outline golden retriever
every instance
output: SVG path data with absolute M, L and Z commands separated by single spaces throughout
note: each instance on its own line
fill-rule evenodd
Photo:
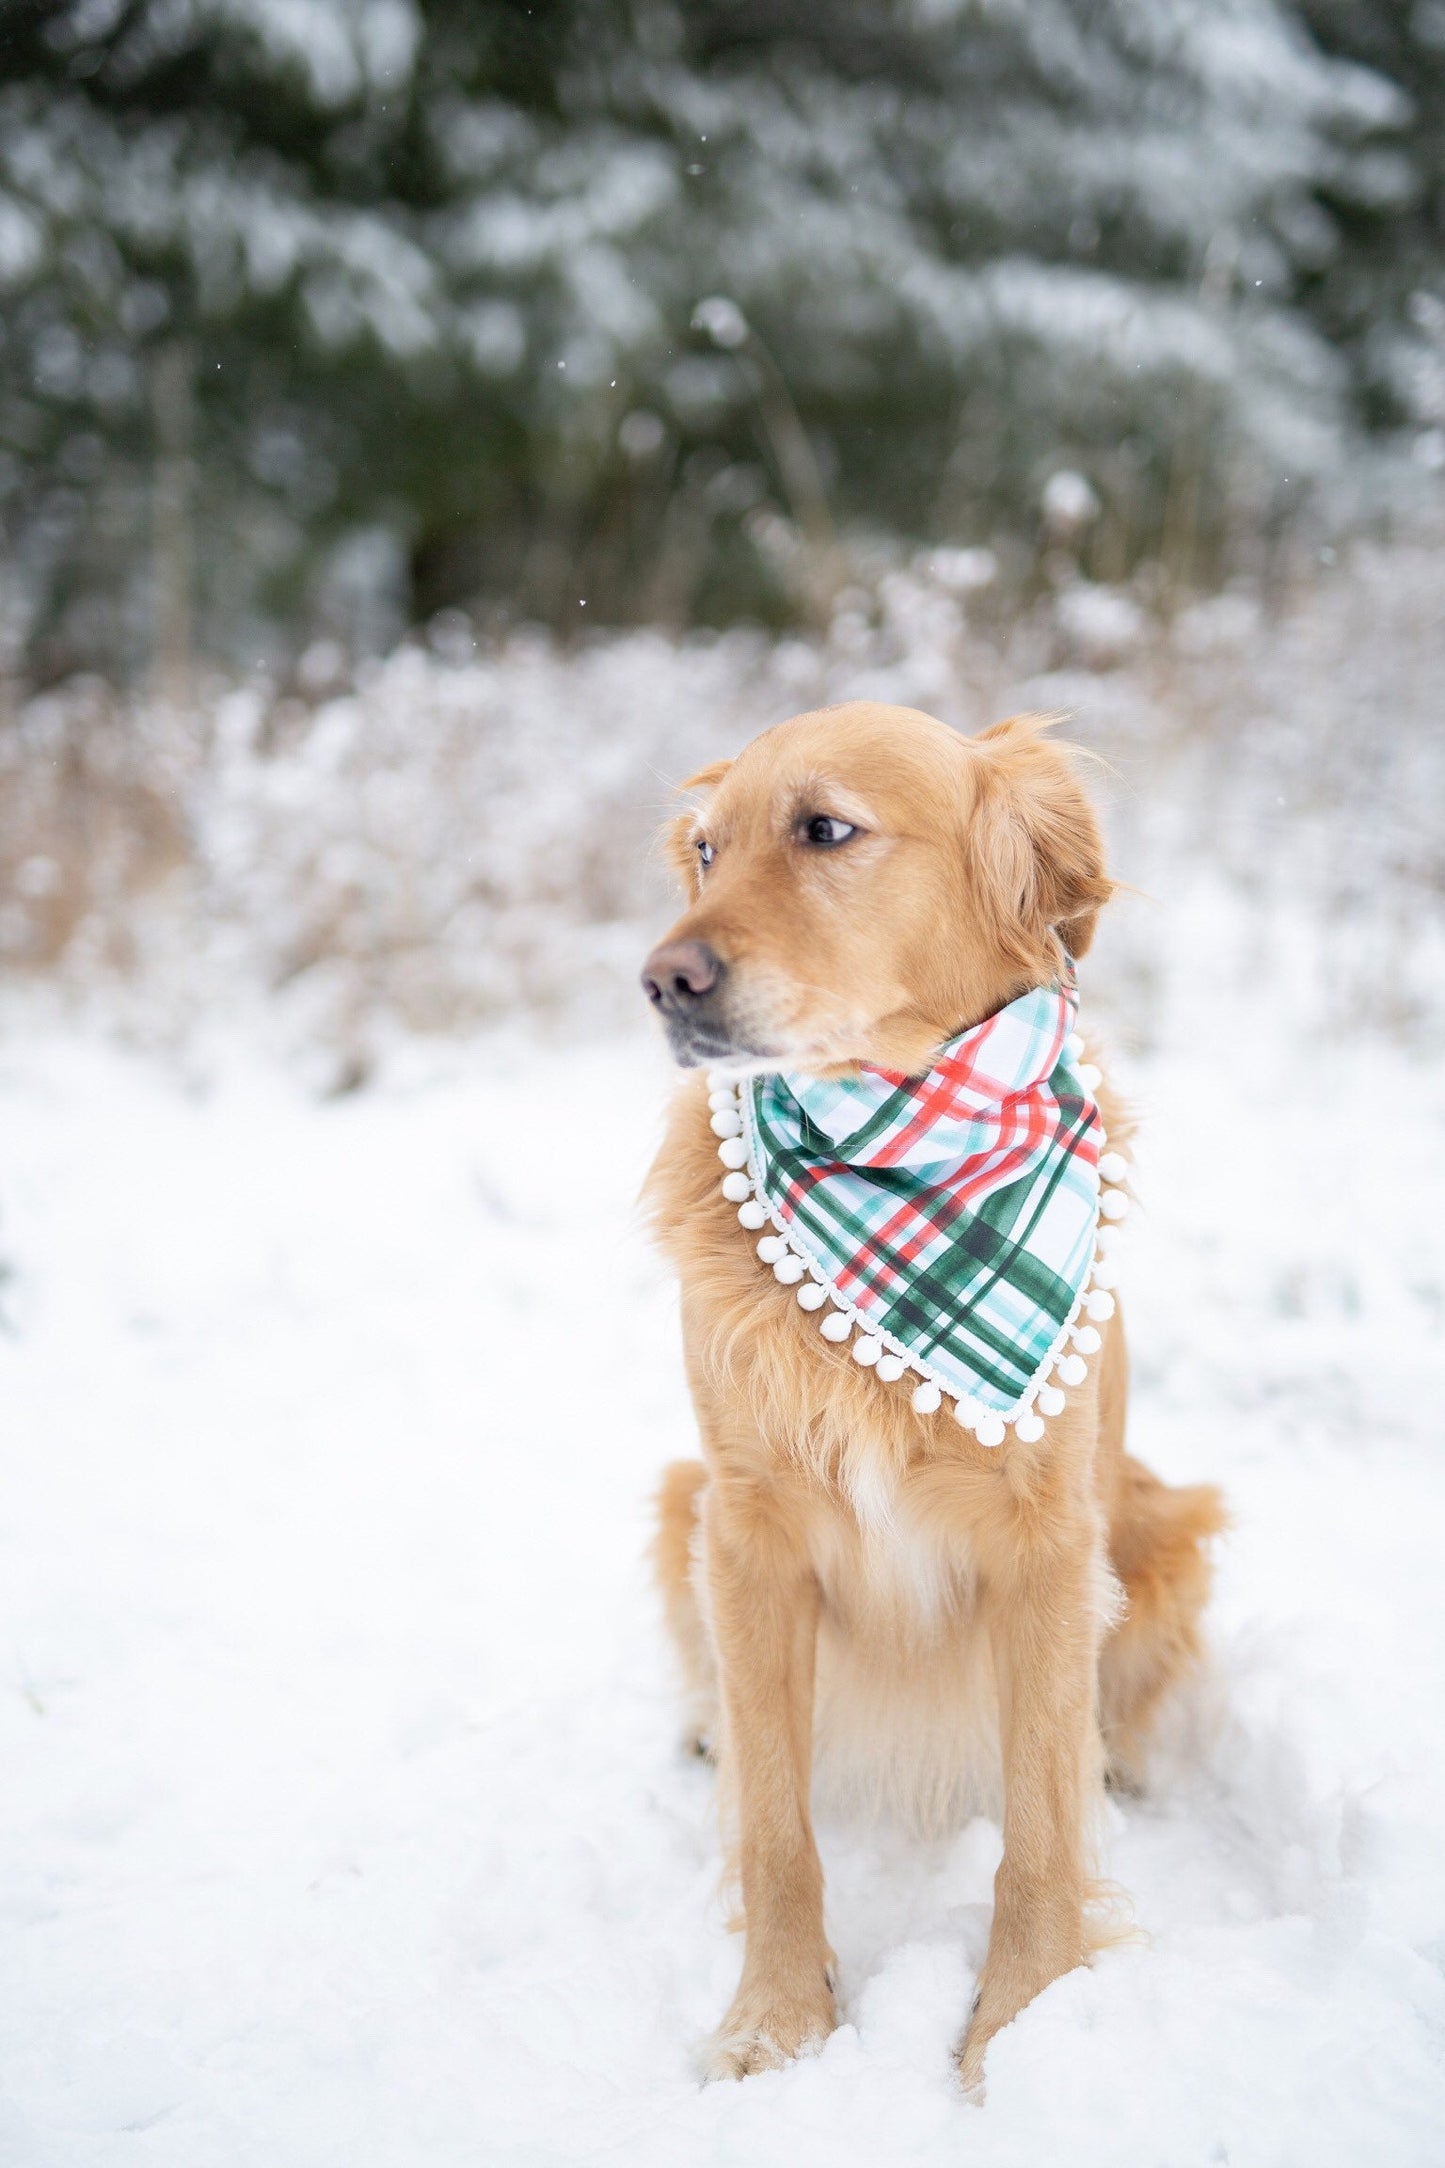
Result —
M 925 1415 L 826 1340 L 767 1270 L 723 1199 L 703 1076 L 679 1089 L 646 1195 L 658 1239 L 680 1274 L 686 1358 L 704 1457 L 667 1470 L 655 1558 L 697 1743 L 716 1742 L 746 1932 L 741 1982 L 711 2050 L 710 2074 L 744 2076 L 818 2045 L 836 2024 L 834 1976 L 811 1813 L 814 1760 L 934 1827 L 986 1801 L 998 1770 L 1004 1842 L 989 1947 L 958 2058 L 965 2085 L 979 2087 L 987 2043 L 1051 1981 L 1086 1960 L 1107 1934 L 1090 1844 L 1102 1782 L 1138 1783 L 1144 1742 L 1161 1697 L 1196 1655 L 1208 1581 L 1207 1540 L 1223 1523 L 1215 1490 L 1167 1488 L 1124 1451 L 1127 1355 L 1117 1312 L 1085 1384 L 1037 1442 L 988 1451 L 943 1412 Z M 858 702 L 795 717 L 695 778 L 665 841 L 688 906 L 647 962 L 643 978 L 681 1066 L 841 1074 L 860 1062 L 916 1076 L 941 1044 L 1084 955 L 1110 890 L 1097 821 L 1069 760 L 1037 718 L 1018 717 L 968 739 L 915 710 Z M 1097 1092 L 1111 1145 L 1123 1143 L 1128 1125 L 1105 1083 Z

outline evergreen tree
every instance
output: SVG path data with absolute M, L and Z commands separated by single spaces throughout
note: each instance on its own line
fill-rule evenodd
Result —
M 1445 467 L 1445 0 L 1303 0 L 1302 16 L 1322 50 L 1370 69 L 1399 88 L 1402 115 L 1389 143 L 1353 172 L 1351 189 L 1336 198 L 1327 179 L 1322 190 L 1338 241 L 1307 294 L 1308 306 L 1327 336 L 1353 357 L 1360 410 L 1375 427 L 1420 427 L 1419 456 L 1430 469 Z
M 0 511 L 8 653 L 45 675 L 86 662 L 133 671 L 189 643 L 244 661 L 286 629 L 328 622 L 355 645 L 381 645 L 412 614 L 490 601 L 570 627 L 614 617 L 785 615 L 797 541 L 832 520 L 951 540 L 1031 528 L 1049 474 L 1077 467 L 1099 497 L 1098 569 L 1119 570 L 1161 545 L 1189 569 L 1343 471 L 1361 423 L 1421 418 L 1420 317 L 1439 274 L 1439 150 L 1413 80 L 1424 14 L 1377 37 L 1365 0 L 1310 0 L 1307 21 L 1273 0 L 691 0 L 0 0 Z

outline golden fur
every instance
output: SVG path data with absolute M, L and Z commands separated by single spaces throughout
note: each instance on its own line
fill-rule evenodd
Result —
M 1157 1702 L 1195 1656 L 1209 1578 L 1205 1542 L 1223 1521 L 1215 1490 L 1169 1490 L 1123 1451 L 1128 1362 L 1117 1314 L 1087 1381 L 1038 1445 L 983 1449 L 949 1415 L 917 1416 L 905 1387 L 884 1385 L 833 1344 L 764 1269 L 719 1193 L 720 1170 L 700 1074 L 678 1091 L 647 1193 L 658 1238 L 680 1273 L 686 1356 L 704 1458 L 669 1468 L 661 1489 L 655 1559 L 695 1740 L 716 1743 L 747 1933 L 742 1979 L 711 2053 L 714 2076 L 767 2068 L 824 2037 L 836 2020 L 821 1871 L 811 1827 L 812 1770 L 929 1828 L 996 1801 L 1005 1829 L 990 1945 L 959 2059 L 966 2084 L 979 2085 L 987 2041 L 1055 1977 L 1085 1960 L 1104 1935 L 1089 1838 L 1105 1770 L 1132 1787 Z M 718 978 L 668 1022 L 680 1060 L 729 1058 L 734 1066 L 839 1070 L 861 1060 L 915 1074 L 939 1044 L 1085 952 L 1110 889 L 1097 824 L 1069 759 L 1035 718 L 1016 718 L 969 740 L 914 711 L 857 703 L 792 719 L 687 785 L 692 801 L 666 837 L 689 906 L 649 962 L 654 999 L 702 954 Z M 1098 1094 L 1112 1144 L 1126 1142 L 1128 1123 L 1107 1085 Z M 841 844 L 815 848 L 809 823 L 821 815 L 854 828 Z

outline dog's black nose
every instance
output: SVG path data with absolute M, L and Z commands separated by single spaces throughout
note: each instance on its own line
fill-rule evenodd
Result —
M 666 1015 L 685 1014 L 715 990 L 723 974 L 722 960 L 705 944 L 695 939 L 661 944 L 647 960 L 642 973 L 642 985 L 650 1001 Z

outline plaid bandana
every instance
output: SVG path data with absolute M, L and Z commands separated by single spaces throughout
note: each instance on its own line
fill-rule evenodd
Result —
M 834 1307 L 821 1326 L 831 1340 L 863 1331 L 852 1352 L 887 1378 L 922 1376 L 914 1404 L 926 1413 L 953 1395 L 959 1417 L 988 1444 L 1002 1443 L 1005 1418 L 1030 1439 L 1043 1433 L 1037 1415 L 1063 1405 L 1058 1383 L 1080 1383 L 1086 1366 L 1068 1347 L 1093 1353 L 1100 1336 L 1080 1318 L 1110 1315 L 1112 1271 L 1099 1256 L 1102 1130 L 1092 1090 L 1099 1073 L 1079 1062 L 1074 987 L 1035 988 L 943 1046 L 927 1075 L 912 1079 L 865 1065 L 854 1078 L 826 1081 L 798 1073 L 772 1074 L 747 1083 L 713 1123 L 723 1137 L 742 1132 L 721 1154 L 730 1166 L 746 1160 L 744 1225 L 777 1228 L 757 1246 L 781 1280 L 797 1283 L 804 1308 Z M 1106 1220 L 1123 1213 L 1123 1192 L 1107 1190 L 1102 1200 Z M 1109 1154 L 1104 1178 L 1118 1183 L 1128 1169 Z

